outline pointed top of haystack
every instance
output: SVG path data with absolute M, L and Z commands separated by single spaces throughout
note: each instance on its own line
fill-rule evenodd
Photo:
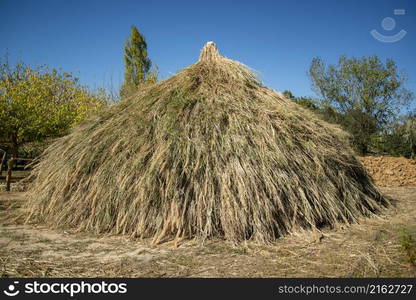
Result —
M 200 54 L 199 61 L 203 61 L 218 60 L 221 56 L 218 51 L 218 49 L 216 45 L 213 41 L 208 41 L 202 49 Z

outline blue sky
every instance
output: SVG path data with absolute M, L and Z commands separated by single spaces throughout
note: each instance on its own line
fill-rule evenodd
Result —
M 355 56 L 377 55 L 383 59 L 392 57 L 401 69 L 405 70 L 409 77 L 406 87 L 416 93 L 416 1 L 353 1 L 158 1 L 118 1 L 42 0 L 36 1 L 0 0 L 0 54 L 4 54 L 7 49 L 12 62 L 20 59 L 32 65 L 46 64 L 73 73 L 80 78 L 82 83 L 94 88 L 103 86 L 117 88 L 123 78 L 123 45 L 129 34 L 131 25 L 136 25 L 147 39 L 150 59 L 158 66 L 162 79 L 169 77 L 184 67 L 195 62 L 204 43 L 211 40 L 216 42 L 222 55 L 240 61 L 259 72 L 260 77 L 266 85 L 280 91 L 289 89 L 297 96 L 314 96 L 307 73 L 312 57 L 319 56 L 329 63 L 335 63 L 340 55 Z M 374 29 L 382 34 L 391 36 L 403 29 L 407 32 L 403 39 L 394 43 L 384 43 L 373 38 L 369 32 Z M 383 28 L 381 22 L 386 16 L 395 20 L 395 28 L 389 31 Z M 405 15 L 395 15 L 393 9 L 405 9 Z

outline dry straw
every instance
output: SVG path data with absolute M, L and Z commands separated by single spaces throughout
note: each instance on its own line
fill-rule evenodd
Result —
M 219 236 L 235 242 L 248 239 L 263 243 L 269 243 L 297 228 L 313 228 L 323 225 L 333 225 L 339 222 L 355 222 L 362 216 L 371 216 L 388 203 L 373 184 L 348 144 L 348 136 L 344 131 L 319 119 L 312 113 L 261 84 L 254 74 L 242 64 L 220 56 L 214 43 L 210 42 L 202 50 L 199 61 L 170 78 L 144 88 L 134 96 L 121 102 L 95 118 L 83 123 L 70 134 L 58 140 L 48 148 L 31 174 L 33 181 L 29 191 L 27 220 L 45 222 L 53 227 L 74 228 L 81 231 L 108 232 L 152 239 L 154 243 L 181 238 L 203 238 Z

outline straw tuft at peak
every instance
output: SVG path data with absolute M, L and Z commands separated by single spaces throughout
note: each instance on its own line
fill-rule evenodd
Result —
M 200 54 L 199 61 L 206 61 L 217 60 L 222 57 L 221 56 L 215 43 L 211 41 L 209 43 L 208 41 L 202 49 Z

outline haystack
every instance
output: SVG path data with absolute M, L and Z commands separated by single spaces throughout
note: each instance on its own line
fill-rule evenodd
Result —
M 99 116 L 84 123 L 50 146 L 32 172 L 33 181 L 28 196 L 28 221 L 44 222 L 53 227 L 73 228 L 82 231 L 117 233 L 146 238 L 159 242 L 181 238 L 205 238 L 215 236 L 234 241 L 250 239 L 263 243 L 271 242 L 295 229 L 354 222 L 363 216 L 370 216 L 380 211 L 387 202 L 373 184 L 348 144 L 347 134 L 339 128 L 322 121 L 310 112 L 263 85 L 249 69 L 240 63 L 220 56 L 214 43 L 210 42 L 202 50 L 199 61 L 167 79 L 141 89 L 136 95 L 119 103 Z

